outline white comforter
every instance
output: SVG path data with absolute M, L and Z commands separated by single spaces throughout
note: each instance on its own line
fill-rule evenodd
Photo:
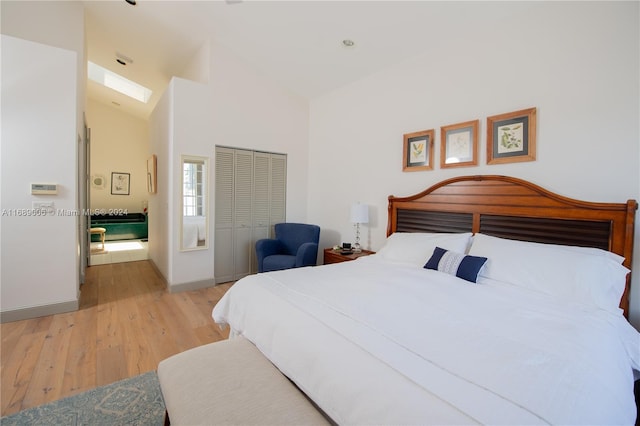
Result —
M 563 306 L 541 295 L 496 282 L 473 284 L 436 271 L 385 263 L 373 255 L 353 262 L 252 275 L 237 282 L 214 308 L 213 317 L 218 324 L 229 324 L 233 331 L 249 339 L 335 421 L 344 424 L 633 424 L 636 412 L 633 394 L 633 369 L 640 370 L 640 335 L 620 316 L 579 306 Z

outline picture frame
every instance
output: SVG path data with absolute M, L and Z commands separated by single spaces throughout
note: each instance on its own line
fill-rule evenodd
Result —
M 449 168 L 470 166 L 474 166 L 478 164 L 478 139 L 479 119 L 465 122 L 440 127 L 441 129 L 440 168 Z
M 102 174 L 95 174 L 91 176 L 91 187 L 94 189 L 100 190 L 105 189 L 106 185 L 106 177 Z
M 403 172 L 408 172 L 428 170 L 433 170 L 433 164 L 434 140 L 435 130 L 433 129 L 404 134 L 403 137 Z
M 147 161 L 147 185 L 148 193 L 153 194 L 157 193 L 157 158 L 154 153 Z
M 112 172 L 111 175 L 111 195 L 130 195 L 130 173 Z
M 487 117 L 487 164 L 498 164 L 516 162 L 536 161 L 536 108 L 534 107 L 508 113 Z

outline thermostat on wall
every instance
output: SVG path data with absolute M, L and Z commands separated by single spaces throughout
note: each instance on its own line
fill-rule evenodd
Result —
M 31 194 L 36 195 L 57 195 L 57 184 L 49 184 L 35 183 L 31 183 Z

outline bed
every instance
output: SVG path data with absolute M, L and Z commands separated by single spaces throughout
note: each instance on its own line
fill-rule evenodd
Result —
M 447 180 L 411 197 L 389 197 L 387 240 L 378 253 L 349 262 L 253 275 L 236 282 L 212 311 L 216 323 L 231 326 L 231 335 L 244 335 L 337 424 L 633 424 L 636 416 L 633 386 L 640 367 L 640 335 L 627 321 L 636 200 L 620 203 L 596 203 L 580 201 L 557 195 L 524 180 L 501 176 L 470 176 Z

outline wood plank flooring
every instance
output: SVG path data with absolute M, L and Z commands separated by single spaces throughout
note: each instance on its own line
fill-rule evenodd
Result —
M 80 309 L 75 312 L 1 324 L 0 370 L 1 388 L 1 416 L 6 415 L 156 369 L 159 362 L 165 358 L 193 347 L 228 338 L 228 330 L 221 331 L 211 318 L 212 308 L 233 283 L 228 283 L 201 290 L 169 294 L 163 279 L 148 261 L 141 261 L 92 266 L 87 269 L 86 283 L 81 286 Z

